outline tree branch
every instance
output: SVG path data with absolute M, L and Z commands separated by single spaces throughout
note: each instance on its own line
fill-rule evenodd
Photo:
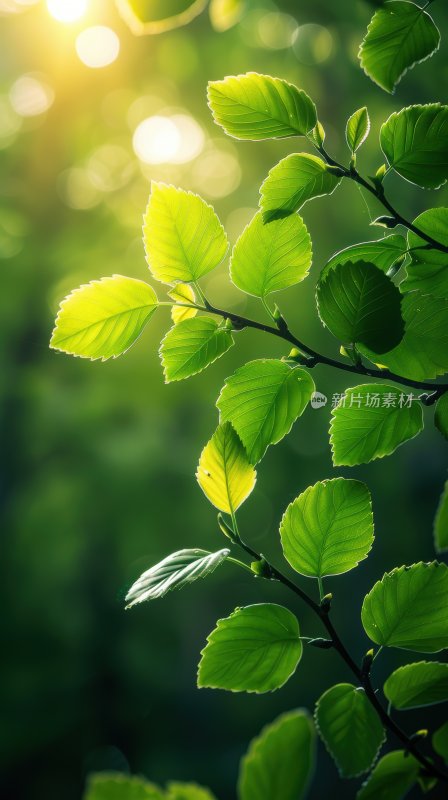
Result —
M 331 638 L 332 646 L 338 653 L 347 665 L 365 691 L 367 697 L 379 716 L 384 726 L 399 739 L 406 749 L 422 766 L 428 774 L 448 784 L 448 774 L 427 758 L 421 753 L 413 740 L 400 727 L 381 704 L 371 683 L 370 676 L 370 661 L 368 669 L 359 668 L 340 638 L 329 616 L 330 608 L 329 598 L 325 598 L 319 606 L 309 595 L 274 566 L 261 554 L 256 551 L 242 540 L 239 533 L 233 532 L 232 541 L 257 561 L 263 562 L 264 569 L 261 575 L 265 579 L 279 581 L 297 595 L 306 603 L 319 618 Z
M 206 301 L 204 306 L 196 305 L 191 307 L 220 316 L 231 321 L 237 329 L 251 328 L 270 334 L 287 342 L 309 356 L 309 361 L 302 366 L 312 367 L 321 364 L 347 372 L 382 380 L 388 379 L 400 384 L 432 393 L 425 399 L 426 405 L 431 405 L 443 394 L 448 390 L 448 384 L 436 384 L 428 382 L 422 382 L 404 378 L 386 369 L 376 369 L 366 367 L 362 364 L 355 365 L 336 360 L 319 353 L 302 342 L 292 334 L 283 318 L 279 321 L 279 326 L 275 327 L 216 307 Z
M 353 165 L 349 170 L 335 160 L 328 154 L 323 145 L 319 146 L 312 142 L 318 151 L 329 165 L 337 168 L 341 172 L 341 176 L 352 180 L 364 188 L 378 200 L 391 215 L 394 221 L 394 225 L 402 225 L 428 243 L 433 248 L 448 254 L 448 247 L 427 234 L 405 218 L 397 211 L 387 198 L 382 185 L 375 185 L 370 183 L 361 176 Z

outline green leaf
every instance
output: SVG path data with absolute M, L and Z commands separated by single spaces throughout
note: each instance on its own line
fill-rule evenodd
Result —
M 405 332 L 400 344 L 387 353 L 381 353 L 381 364 L 403 377 L 422 381 L 435 378 L 448 371 L 448 299 L 435 297 L 417 292 L 410 292 L 403 296 L 401 308 L 403 318 L 405 322 Z M 359 349 L 376 364 L 378 360 L 377 355 L 362 345 Z
M 366 558 L 372 546 L 374 536 L 373 529 L 373 519 L 370 493 L 366 485 L 356 480 L 338 478 L 319 482 L 308 488 L 289 505 L 281 521 L 280 532 L 284 556 L 293 568 L 302 575 L 318 578 L 344 573 L 356 567 L 360 561 Z
M 368 27 L 367 33 L 360 47 L 359 55 L 361 66 L 367 75 L 384 90 L 393 93 L 396 86 L 408 69 L 430 57 L 438 49 L 440 42 L 440 34 L 430 15 L 417 5 L 405 0 L 388 0 L 374 15 Z
M 382 757 L 369 776 L 357 795 L 357 800 L 401 800 L 417 781 L 420 769 L 420 765 L 414 758 L 404 751 L 393 751 Z
M 393 113 L 381 127 L 380 138 L 381 148 L 391 167 L 405 179 L 422 187 L 436 189 L 443 185 L 448 178 L 448 106 L 437 103 L 425 105 L 414 105 Z
M 293 424 L 305 409 L 315 389 L 314 382 L 307 371 L 296 367 L 292 368 L 282 361 L 274 359 L 250 361 L 227 379 L 217 401 L 221 422 L 230 421 L 238 434 L 246 450 L 251 463 L 257 463 L 263 456 L 268 446 L 277 443 L 290 431 Z
M 258 140 L 305 135 L 316 125 L 317 115 L 314 103 L 306 93 L 284 80 L 251 72 L 243 75 L 227 77 L 223 80 L 208 83 L 208 100 L 215 122 L 223 128 L 227 134 L 237 139 L 250 140 Z
M 390 267 L 405 256 L 406 248 L 406 241 L 403 236 L 396 234 L 392 234 L 376 241 L 363 242 L 363 243 L 352 245 L 333 255 L 324 268 L 321 274 L 321 278 L 329 272 L 335 265 L 350 262 L 365 261 L 373 264 L 387 274 Z
M 298 710 L 286 713 L 280 716 L 271 724 L 265 727 L 257 738 L 252 741 L 248 751 L 241 763 L 238 786 L 238 800 L 294 800 L 302 800 L 306 795 L 315 766 L 316 737 L 313 721 L 306 710 Z
M 410 249 L 411 262 L 407 265 L 407 276 L 400 286 L 401 291 L 419 290 L 437 296 L 444 297 L 448 296 L 448 254 L 432 248 L 420 237 L 411 231 L 408 231 L 408 245 Z M 416 227 L 442 244 L 448 246 L 448 208 L 431 208 L 419 215 L 413 222 Z
M 353 154 L 355 153 L 364 142 L 368 136 L 370 131 L 370 120 L 367 107 L 362 107 L 352 114 L 347 122 L 346 129 L 346 141 Z
M 435 409 L 435 418 L 434 416 L 435 425 L 442 435 L 448 440 L 448 390 L 438 399 Z
M 404 331 L 404 324 L 401 313 L 401 295 L 399 290 L 385 274 L 372 263 L 357 261 L 336 264 L 321 277 L 317 286 L 316 297 L 320 317 L 324 325 L 344 344 L 362 344 L 373 349 L 380 354 L 389 351 L 401 341 Z
M 190 285 L 178 283 L 172 291 L 168 292 L 169 297 L 176 302 L 180 303 L 181 305 L 172 307 L 171 312 L 171 317 L 174 323 L 176 324 L 186 319 L 194 318 L 198 313 L 197 309 L 182 304 L 191 304 L 196 302 L 195 292 Z
M 267 603 L 238 608 L 228 617 L 217 621 L 217 626 L 207 638 L 207 644 L 201 654 L 198 675 L 198 688 L 218 688 L 234 691 L 243 691 L 261 693 L 275 690 L 284 685 L 294 672 L 301 658 L 303 649 L 297 618 L 287 609 L 278 605 Z
M 448 549 L 448 480 L 445 484 L 444 488 L 437 511 L 434 524 L 434 532 L 435 548 L 438 553 L 446 552 Z
M 213 208 L 197 195 L 162 183 L 152 182 L 148 205 L 144 217 L 143 238 L 148 266 L 154 278 L 165 283 L 183 282 L 187 283 L 196 281 L 219 265 L 227 254 L 228 244 L 225 232 Z
M 342 777 L 355 777 L 367 771 L 375 759 L 385 738 L 385 734 L 379 718 L 366 696 L 364 689 L 356 687 L 348 683 L 342 683 L 329 688 L 317 701 L 315 716 L 317 728 L 326 747 L 335 761 Z
M 237 434 L 227 421 L 218 427 L 211 439 L 202 451 L 196 474 L 197 481 L 207 497 L 213 505 L 223 512 L 231 514 L 244 502 L 253 490 L 256 480 L 256 471 L 249 462 L 244 448 Z
M 85 358 L 106 360 L 123 354 L 138 338 L 159 304 L 153 288 L 142 281 L 118 275 L 114 275 L 81 286 L 70 293 L 60 305 L 50 343 L 52 349 Z
M 423 428 L 423 415 L 421 405 L 412 393 L 407 396 L 391 385 L 383 384 L 365 384 L 347 389 L 338 404 L 332 411 L 332 417 L 330 427 L 330 442 L 332 446 L 333 462 L 334 466 L 352 466 L 365 463 L 391 454 L 403 443 L 415 437 Z
M 84 796 L 84 800 L 164 800 L 164 793 L 157 787 L 140 778 L 116 773 L 103 773 L 92 774 L 89 778 L 87 790 Z
M 325 195 L 331 194 L 340 183 L 341 178 L 330 171 L 324 161 L 318 157 L 304 153 L 288 155 L 271 169 L 260 190 L 260 206 L 263 216 L 263 221 L 268 222 L 273 219 L 285 217 L 300 209 L 308 200 Z
M 446 761 L 448 761 L 448 720 L 433 734 L 432 739 L 432 744 L 436 752 Z
M 214 795 L 207 789 L 194 784 L 170 783 L 167 788 L 166 800 L 215 800 Z
M 127 608 L 148 600 L 164 597 L 170 590 L 182 588 L 191 583 L 212 573 L 230 554 L 230 550 L 225 549 L 212 553 L 208 551 L 197 549 L 185 549 L 172 554 L 142 574 L 129 590 L 126 596 Z
M 448 700 L 448 664 L 424 661 L 406 665 L 395 670 L 386 681 L 383 688 L 387 700 L 397 709 L 404 710 L 435 704 Z
M 362 608 L 362 623 L 367 634 L 376 644 L 396 647 L 426 653 L 438 652 L 448 646 L 448 567 L 444 564 L 435 562 L 429 563 L 420 562 L 408 567 L 403 566 L 385 574 L 365 597 Z
M 210 21 L 215 31 L 222 32 L 227 31 L 240 21 L 245 9 L 245 0 L 211 0 L 209 10 Z
M 174 325 L 167 333 L 161 343 L 160 354 L 166 382 L 170 382 L 185 379 L 200 372 L 219 358 L 235 343 L 230 331 L 222 327 L 211 317 L 201 316 L 191 319 L 184 320 Z
M 116 0 L 120 13 L 131 29 L 135 35 L 149 34 L 158 34 L 187 24 L 203 11 L 207 4 L 207 0 Z
M 302 218 L 296 215 L 264 224 L 261 212 L 258 212 L 246 227 L 236 243 L 231 256 L 230 271 L 232 282 L 244 292 L 262 298 L 272 292 L 287 288 L 302 281 L 308 274 L 312 259 L 311 239 Z

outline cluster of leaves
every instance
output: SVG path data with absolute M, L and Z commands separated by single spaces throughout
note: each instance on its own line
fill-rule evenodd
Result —
M 128 606 L 161 596 L 205 576 L 229 560 L 260 578 L 282 581 L 311 606 L 331 637 L 310 639 L 313 646 L 335 648 L 350 667 L 357 682 L 332 685 L 317 702 L 314 722 L 301 711 L 280 719 L 254 743 L 243 765 L 239 786 L 240 800 L 290 800 L 304 796 L 312 769 L 314 728 L 318 731 L 344 778 L 369 774 L 357 798 L 399 798 L 418 781 L 428 789 L 445 774 L 432 762 L 436 752 L 448 760 L 446 726 L 434 734 L 432 758 L 421 755 L 415 737 L 400 732 L 369 683 L 373 651 L 369 651 L 359 668 L 340 642 L 329 616 L 332 598 L 323 591 L 324 578 L 354 569 L 370 553 L 374 534 L 370 493 L 365 483 L 345 478 L 320 481 L 300 494 L 286 509 L 278 529 L 285 559 L 298 575 L 315 580 L 320 595 L 317 602 L 241 539 L 236 513 L 256 485 L 256 467 L 269 447 L 283 439 L 309 403 L 315 389 L 310 370 L 318 362 L 363 375 L 364 383 L 347 389 L 332 413 L 330 433 L 334 466 L 362 464 L 388 455 L 423 430 L 423 415 L 419 396 L 436 402 L 435 424 L 448 438 L 448 387 L 425 383 L 448 371 L 448 209 L 429 209 L 410 224 L 395 212 L 386 199 L 383 182 L 391 170 L 420 187 L 437 188 L 448 180 L 448 107 L 437 103 L 411 106 L 391 115 L 381 128 L 380 146 L 387 161 L 368 182 L 356 170 L 356 154 L 370 130 L 367 108 L 359 109 L 346 123 L 351 165 L 338 165 L 324 150 L 325 134 L 312 99 L 303 91 L 281 79 L 251 73 L 209 84 L 209 102 L 215 121 L 231 136 L 244 140 L 303 136 L 320 154 L 292 153 L 273 168 L 261 187 L 260 210 L 242 233 L 230 255 L 230 277 L 235 287 L 259 299 L 273 326 L 250 320 L 210 305 L 198 281 L 222 262 L 228 251 L 227 235 L 213 209 L 200 197 L 165 184 L 153 183 L 144 223 L 144 244 L 151 276 L 168 287 L 169 300 L 159 301 L 151 285 L 118 275 L 80 287 L 62 302 L 51 341 L 52 348 L 90 359 L 117 357 L 134 343 L 159 305 L 172 305 L 173 324 L 161 343 L 160 353 L 166 382 L 184 379 L 200 372 L 226 353 L 245 326 L 264 330 L 295 346 L 283 359 L 258 359 L 245 364 L 228 377 L 217 401 L 219 425 L 198 459 L 197 482 L 218 513 L 218 523 L 232 545 L 215 553 L 194 549 L 176 552 L 145 572 L 129 590 Z M 393 234 L 373 242 L 354 244 L 332 257 L 320 273 L 316 291 L 317 312 L 323 324 L 337 340 L 345 360 L 335 361 L 312 351 L 295 338 L 277 307 L 269 307 L 269 294 L 299 284 L 310 273 L 312 242 L 299 210 L 310 199 L 333 192 L 345 178 L 362 184 L 393 213 L 387 225 L 406 224 L 409 235 Z M 208 636 L 198 667 L 198 687 L 260 693 L 279 689 L 295 672 L 309 637 L 302 637 L 298 618 L 288 609 L 271 602 L 234 609 Z M 374 645 L 432 655 L 448 647 L 448 566 L 436 561 L 399 567 L 387 573 L 366 593 L 360 614 L 365 633 Z M 448 665 L 435 661 L 418 661 L 399 668 L 385 681 L 384 696 L 397 711 L 448 700 Z M 436 546 L 440 551 L 448 547 L 448 491 L 446 486 L 436 518 Z M 390 752 L 375 763 L 388 731 L 398 733 L 406 749 Z M 406 396 L 394 386 L 397 381 L 417 388 L 421 395 Z M 236 560 L 230 553 L 237 546 L 253 558 L 250 564 Z M 365 382 L 366 375 L 389 382 Z
M 432 56 L 440 46 L 440 33 L 433 19 L 426 9 L 435 0 L 430 0 L 422 7 L 409 0 L 384 0 L 373 16 L 359 50 L 359 61 L 366 75 L 385 91 L 393 93 L 405 73 L 411 68 Z M 119 11 L 136 34 L 157 34 L 188 23 L 204 11 L 208 4 L 211 23 L 217 31 L 227 30 L 240 20 L 247 6 L 247 0 L 181 0 L 117 0 Z

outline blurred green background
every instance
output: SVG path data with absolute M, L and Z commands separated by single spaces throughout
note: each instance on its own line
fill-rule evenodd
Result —
M 152 178 L 194 190 L 213 203 L 233 242 L 256 210 L 259 185 L 273 164 L 304 142 L 240 143 L 229 139 L 213 124 L 206 102 L 206 81 L 253 70 L 287 78 L 305 89 L 316 101 L 330 151 L 345 162 L 344 121 L 358 106 L 367 104 L 374 124 L 359 161 L 365 175 L 381 165 L 377 134 L 387 115 L 406 104 L 445 99 L 448 74 L 445 42 L 438 54 L 405 76 L 394 98 L 381 91 L 360 71 L 355 54 L 374 7 L 366 2 L 318 0 L 251 0 L 240 23 L 225 32 L 215 31 L 206 12 L 185 28 L 150 37 L 134 37 L 110 0 L 89 0 L 85 16 L 69 25 L 56 20 L 44 2 L 0 0 L 0 185 L 2 478 L 1 750 L 3 795 L 10 800 L 80 799 L 86 776 L 93 769 L 131 770 L 162 784 L 169 779 L 192 780 L 210 786 L 221 800 L 234 798 L 238 761 L 253 736 L 279 713 L 294 706 L 310 707 L 331 681 L 351 679 L 335 654 L 308 649 L 295 676 L 283 690 L 266 696 L 236 695 L 195 689 L 195 674 L 200 650 L 217 617 L 227 615 L 236 605 L 270 599 L 289 604 L 298 614 L 304 635 L 322 634 L 307 610 L 277 586 L 254 581 L 231 565 L 181 594 L 125 612 L 122 598 L 133 579 L 163 556 L 181 547 L 223 547 L 213 511 L 194 481 L 196 460 L 218 422 L 214 403 L 225 377 L 248 358 L 285 355 L 283 344 L 255 332 L 240 332 L 235 349 L 208 370 L 186 382 L 165 386 L 156 352 L 170 320 L 167 308 L 158 313 L 134 348 L 124 357 L 101 365 L 50 352 L 48 343 L 57 306 L 66 293 L 83 282 L 116 272 L 147 279 L 140 226 Z M 430 410 L 424 434 L 385 460 L 348 471 L 332 469 L 328 439 L 329 409 L 307 410 L 281 445 L 271 448 L 259 468 L 257 488 L 241 512 L 242 531 L 253 545 L 279 562 L 278 523 L 287 504 L 309 484 L 340 473 L 364 479 L 373 492 L 377 539 L 372 554 L 355 572 L 326 582 L 335 595 L 334 618 L 358 659 L 368 647 L 358 616 L 363 596 L 382 572 L 399 564 L 433 559 L 432 522 L 446 470 L 446 444 L 433 428 Z M 369 227 L 369 211 L 357 187 L 343 184 L 334 196 L 307 204 L 303 213 L 313 239 L 314 264 L 307 282 L 276 298 L 295 332 L 328 354 L 337 354 L 337 344 L 319 325 L 312 301 L 318 271 L 333 252 L 353 242 L 381 236 L 381 229 Z M 263 315 L 262 309 L 229 285 L 225 265 L 203 281 L 211 300 L 243 313 Z M 391 196 L 410 218 L 428 206 L 447 203 L 448 192 L 427 193 L 399 180 L 388 179 Z M 325 798 L 339 780 L 325 749 L 319 745 L 319 765 L 310 798 Z M 98 24 L 113 30 L 120 41 L 118 57 L 105 68 L 88 67 L 92 60 L 117 56 L 117 39 L 109 34 L 92 48 L 82 31 Z M 330 396 L 348 386 L 343 374 L 315 369 L 317 388 Z M 443 722 L 443 708 L 420 713 L 404 712 L 402 721 L 410 730 Z M 391 668 L 413 659 L 411 653 L 384 653 L 374 670 L 379 685 Z M 431 9 L 443 32 L 447 31 L 448 8 L 439 2 Z M 338 796 L 354 798 L 358 781 L 338 785 Z

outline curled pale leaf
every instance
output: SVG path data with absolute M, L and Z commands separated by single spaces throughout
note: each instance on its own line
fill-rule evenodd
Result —
M 126 607 L 128 608 L 145 601 L 163 597 L 170 591 L 174 589 L 179 589 L 193 582 L 210 574 L 226 559 L 230 552 L 227 548 L 213 553 L 198 549 L 186 549 L 171 554 L 162 561 L 143 573 L 131 587 L 126 596 Z
M 364 106 L 356 111 L 347 121 L 346 130 L 346 137 L 347 143 L 353 154 L 357 151 L 369 135 L 370 129 L 370 120 L 367 108 Z

